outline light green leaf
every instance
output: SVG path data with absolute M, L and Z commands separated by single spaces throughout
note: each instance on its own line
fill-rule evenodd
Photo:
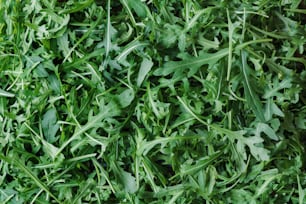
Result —
M 272 99 L 273 98 L 268 98 L 265 106 L 265 111 L 264 115 L 266 120 L 268 121 L 272 119 L 273 115 L 278 115 L 276 116 L 284 117 L 284 114 L 280 109 L 275 103 Z
M 71 8 L 67 9 L 60 10 L 59 13 L 62 14 L 75 13 L 82 10 L 91 5 L 94 1 L 95 0 L 84 0 L 86 1 L 75 2 L 73 3 Z
M 150 60 L 146 58 L 143 58 L 143 60 L 140 66 L 140 69 L 138 73 L 137 82 L 137 86 L 140 87 L 143 81 L 148 73 L 151 69 L 153 65 L 153 62 Z
M 58 139 L 55 137 L 58 130 L 60 126 L 59 125 L 57 122 L 58 120 L 57 121 L 56 109 L 54 108 L 50 109 L 44 114 L 42 121 L 42 127 L 44 135 L 46 139 L 49 143 L 53 143 Z
M 57 39 L 58 50 L 60 50 L 64 56 L 68 55 L 69 53 L 70 48 L 69 47 L 69 42 L 68 35 L 66 32 L 65 34 L 58 38 Z
M 146 7 L 144 3 L 139 0 L 128 0 L 128 5 L 134 10 L 138 17 L 140 17 L 145 18 L 147 14 Z
M 141 48 L 149 44 L 146 43 L 137 41 L 133 41 L 127 45 L 122 51 L 115 59 L 116 59 L 116 61 L 125 66 L 129 66 L 129 64 L 126 60 L 127 57 L 131 52 Z
M 111 161 L 111 167 L 115 174 L 119 182 L 123 185 L 124 189 L 125 192 L 130 193 L 135 193 L 138 189 L 137 190 L 137 185 L 135 177 L 130 173 L 126 171 L 119 166 L 116 161 Z
M 287 78 L 283 79 L 279 84 L 279 81 L 277 77 L 276 76 L 273 80 L 273 87 L 270 87 L 272 88 L 266 90 L 264 96 L 262 97 L 266 99 L 270 98 L 274 96 L 283 96 L 281 95 L 283 94 L 278 92 L 283 89 L 290 88 L 292 86 L 291 81 L 291 79 L 286 77 Z
M 268 125 L 264 123 L 258 123 L 257 126 L 255 134 L 255 136 L 260 137 L 261 133 L 264 132 L 269 138 L 273 140 L 278 141 L 279 139 L 274 130 Z
M 57 156 L 56 154 L 58 150 L 59 149 L 50 143 L 42 139 L 42 142 L 44 150 L 52 159 L 53 161 L 57 158 L 60 159 L 58 158 L 62 159 L 64 158 L 63 155 Z
M 261 146 L 264 140 L 258 136 L 252 136 L 250 137 L 244 137 L 239 139 L 237 143 L 237 149 L 242 149 L 244 145 L 247 145 L 250 150 L 251 154 L 255 157 L 254 158 L 260 161 L 267 161 L 271 158 L 270 157 L 269 155 L 270 151 Z
M 1 96 L 4 97 L 9 97 L 10 98 L 15 96 L 15 94 L 8 92 L 4 90 L 0 89 L 0 98 Z
M 57 77 L 53 74 L 51 75 L 49 75 L 48 78 L 47 78 L 50 85 L 50 87 L 56 94 L 60 94 L 61 90 L 60 83 Z
M 107 58 L 109 54 L 109 52 L 113 50 L 114 48 L 113 44 L 112 43 L 112 36 L 114 36 L 117 32 L 115 28 L 111 25 L 111 20 L 110 11 L 111 9 L 110 4 L 110 0 L 108 0 L 107 7 L 107 25 L 106 29 L 104 42 L 105 52 L 105 57 Z
M 135 95 L 134 91 L 131 89 L 128 89 L 124 90 L 119 96 L 118 94 L 117 100 L 119 100 L 119 102 L 122 108 L 124 108 L 130 105 L 131 103 L 134 99 Z

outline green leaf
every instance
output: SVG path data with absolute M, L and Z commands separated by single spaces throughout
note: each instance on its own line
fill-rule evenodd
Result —
M 297 175 L 298 190 L 299 194 L 299 204 L 302 204 L 305 198 L 306 191 L 302 188 L 299 175 Z
M 146 76 L 149 72 L 151 69 L 153 65 L 153 62 L 150 60 L 146 58 L 143 58 L 143 60 L 140 66 L 140 69 L 138 73 L 137 82 L 137 86 L 140 87 Z
M 55 108 L 51 108 L 53 109 L 49 109 L 43 116 L 42 123 L 41 122 L 42 126 L 43 132 L 46 139 L 49 143 L 53 143 L 58 139 L 55 137 L 57 132 L 58 131 L 60 126 L 57 122 L 58 122 L 56 113 L 57 113 Z
M 117 32 L 115 28 L 112 26 L 111 21 L 110 10 L 111 12 L 110 1 L 111 0 L 108 0 L 107 7 L 107 25 L 106 29 L 104 42 L 105 52 L 105 57 L 107 58 L 109 54 L 109 52 L 115 49 L 113 44 L 112 43 L 112 36 L 116 35 Z
M 270 159 L 269 155 L 270 151 L 261 146 L 263 141 L 264 141 L 259 135 L 253 136 L 246 136 L 244 135 L 248 132 L 244 130 L 237 131 L 233 131 L 223 128 L 219 127 L 215 125 L 209 125 L 219 134 L 223 134 L 227 136 L 229 140 L 233 142 L 237 142 L 236 147 L 237 145 L 237 150 L 243 157 L 246 161 L 247 157 L 245 147 L 246 145 L 250 150 L 251 154 L 258 160 L 266 161 Z
M 112 161 L 111 164 L 111 168 L 114 170 L 116 177 L 119 181 L 124 187 L 124 191 L 128 193 L 134 193 L 138 190 L 137 187 L 136 180 L 134 176 L 133 177 L 131 173 L 124 171 L 120 166 L 119 167 L 115 161 Z
M 80 11 L 84 9 L 90 5 L 95 1 L 93 0 L 83 0 L 85 1 L 77 2 L 73 3 L 71 8 L 67 9 L 64 9 L 59 12 L 61 14 L 75 13 Z
M 265 106 L 265 111 L 264 115 L 266 120 L 268 121 L 272 119 L 274 114 L 275 115 L 282 117 L 286 116 L 284 114 L 271 98 L 268 98 L 268 99 Z
M 0 98 L 1 96 L 4 97 L 14 97 L 15 95 L 15 94 L 8 92 L 4 90 L 0 89 Z
M 219 60 L 227 55 L 228 55 L 228 49 L 224 49 L 214 53 L 202 53 L 198 56 L 200 57 L 195 57 L 181 61 L 174 61 L 166 62 L 162 67 L 157 69 L 154 73 L 155 76 L 166 76 L 172 73 L 181 74 L 185 71 L 189 70 L 188 75 L 190 76 L 198 70 L 202 65 L 207 64 L 212 65 L 216 63 Z
M 34 70 L 35 77 L 36 76 L 39 78 L 44 78 L 49 76 L 48 72 L 47 71 L 43 66 L 42 64 L 38 64 L 38 65 Z
M 57 37 L 57 42 L 58 50 L 62 52 L 63 56 L 67 56 L 69 53 L 70 48 L 69 47 L 69 42 L 70 44 L 68 37 L 68 33 L 65 33 L 65 34 L 58 38 Z
M 147 15 L 146 7 L 143 2 L 142 2 L 139 0 L 128 0 L 128 5 L 134 10 L 138 17 L 145 18 Z
M 56 159 L 62 160 L 63 159 L 63 155 L 61 155 L 57 156 L 56 154 L 58 150 L 59 149 L 50 143 L 44 140 L 42 140 L 42 144 L 45 152 L 51 157 L 53 161 Z
M 156 89 L 151 91 L 149 84 L 147 86 L 147 92 L 150 106 L 152 107 L 152 110 L 155 115 L 158 119 L 161 119 L 165 117 L 169 112 L 169 110 L 170 104 L 168 103 L 161 102 L 157 97 L 158 90 Z
M 129 66 L 129 64 L 126 59 L 127 57 L 131 52 L 141 48 L 148 45 L 147 43 L 135 41 L 132 41 L 131 43 L 126 46 L 125 47 L 119 55 L 115 58 L 116 60 L 116 61 L 125 66 Z
M 100 112 L 95 116 L 89 117 L 88 122 L 84 125 L 79 128 L 76 128 L 73 135 L 67 140 L 63 143 L 56 153 L 56 156 L 58 156 L 71 142 L 90 129 L 96 127 L 98 127 L 102 125 L 104 125 L 100 122 L 104 119 L 118 115 L 120 112 L 114 102 L 109 102 L 108 104 L 104 105 L 102 105 Z
M 279 80 L 275 77 L 273 81 L 273 87 L 270 88 L 266 90 L 264 96 L 263 94 L 263 98 L 267 99 L 272 97 L 275 96 L 280 96 L 283 94 L 278 92 L 283 89 L 289 88 L 293 85 L 291 83 L 291 79 L 287 77 L 284 79 L 279 83 Z
M 244 83 L 243 82 L 245 95 L 248 104 L 256 116 L 260 121 L 265 122 L 264 112 L 260 101 L 258 96 L 257 95 L 254 91 L 249 79 L 250 75 L 248 73 L 249 66 L 247 64 L 247 57 L 245 51 L 242 51 L 241 53 L 242 61 L 242 65 L 241 70 L 243 75 Z
M 134 100 L 135 94 L 133 90 L 131 89 L 127 89 L 125 90 L 121 93 L 118 95 L 117 99 L 119 102 L 122 108 L 124 108 L 130 105 L 133 100 Z
M 256 159 L 256 160 L 263 161 L 267 161 L 271 158 L 270 157 L 269 155 L 270 151 L 261 146 L 263 141 L 264 141 L 261 137 L 257 136 L 252 136 L 250 137 L 240 137 L 237 142 L 237 147 L 238 151 L 239 151 L 245 155 L 245 151 L 244 148 L 245 144 L 249 148 L 251 153 Z M 246 157 L 245 158 L 246 160 Z
M 53 74 L 48 76 L 48 81 L 50 85 L 50 87 L 56 94 L 60 94 L 61 90 L 60 83 L 57 77 Z
M 197 161 L 197 163 L 193 165 L 183 164 L 181 170 L 180 174 L 181 176 L 192 175 L 196 174 L 199 171 L 205 168 L 212 163 L 218 159 L 222 154 L 222 152 L 220 151 L 218 152 L 216 152 L 211 155 L 204 157 Z
M 24 172 L 27 176 L 33 180 L 35 184 L 43 190 L 49 195 L 58 203 L 60 203 L 60 202 L 54 194 L 49 190 L 48 186 L 44 183 L 24 164 L 16 158 L 12 158 L 4 156 L 5 155 L 0 154 L 0 158 L 6 161 L 7 162 L 17 166 L 18 168 Z
M 258 123 L 257 126 L 255 136 L 260 137 L 261 133 L 264 132 L 270 139 L 278 141 L 279 139 L 274 130 L 268 125 L 264 123 Z
M 65 204 L 76 203 L 156 203 L 239 203 L 305 203 L 305 160 L 306 100 L 305 17 L 303 13 L 304 1 L 298 0 L 269 1 L 265 0 L 248 1 L 244 0 L 203 1 L 183 0 L 104 0 L 0 0 L 0 151 L 0 203 L 61 203 Z

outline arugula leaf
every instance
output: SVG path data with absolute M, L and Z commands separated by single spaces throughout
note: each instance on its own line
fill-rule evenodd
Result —
M 124 187 L 125 191 L 129 193 L 135 193 L 137 190 L 136 182 L 135 177 L 130 174 L 130 173 L 125 171 L 113 161 L 112 160 L 111 167 L 113 169 L 116 176 L 116 177 L 119 181 Z
M 135 11 L 138 16 L 138 17 L 145 18 L 146 16 L 146 8 L 144 4 L 139 0 L 128 0 L 128 5 Z
M 137 82 L 137 86 L 140 87 L 146 76 L 149 72 L 151 69 L 153 65 L 153 62 L 151 60 L 144 58 L 140 66 L 140 69 L 138 73 Z
M 8 0 L 0 2 L 0 144 L 0 203 L 189 203 L 304 203 L 306 190 L 305 169 L 306 92 L 305 27 L 305 4 L 302 0 L 286 1 L 228 1 L 122 0 L 118 1 L 70 0 Z
M 1 89 L 0 90 L 0 96 L 5 97 L 14 97 L 15 95 L 14 94 Z
M 51 196 L 55 201 L 59 203 L 60 202 L 55 195 L 53 195 L 51 191 L 49 189 L 47 185 L 46 185 L 34 174 L 32 172 L 27 166 L 17 159 L 7 157 L 1 154 L 0 153 L 0 158 L 6 161 L 15 165 L 19 168 L 28 176 L 33 180 L 35 184 Z
M 114 103 L 115 102 L 111 102 L 106 105 L 107 106 L 102 107 L 101 112 L 98 113 L 100 114 L 93 116 L 89 116 L 89 120 L 88 121 L 85 125 L 80 127 L 81 128 L 76 128 L 74 133 L 68 140 L 63 143 L 56 153 L 56 156 L 58 156 L 70 143 L 88 130 L 92 128 L 101 126 L 101 121 L 109 117 L 115 116 L 120 113 Z
M 249 68 L 247 64 L 247 59 L 246 52 L 244 51 L 241 52 L 242 60 L 242 65 L 241 70 L 243 74 L 244 82 L 244 88 L 246 99 L 250 107 L 260 121 L 265 122 L 264 113 L 261 103 L 258 97 L 254 91 L 251 83 L 250 83 L 248 71 Z
M 124 108 L 130 105 L 134 99 L 135 95 L 134 91 L 131 89 L 127 89 L 125 90 L 121 93 L 118 95 L 117 100 L 119 100 L 119 102 L 122 108 Z
M 189 70 L 188 75 L 189 76 L 190 76 L 196 72 L 202 65 L 207 64 L 212 65 L 216 63 L 219 60 L 228 54 L 228 49 L 224 49 L 212 54 L 208 53 L 203 53 L 198 56 L 200 57 L 195 57 L 187 60 L 179 61 L 175 62 L 175 61 L 168 62 L 162 67 L 157 69 L 153 74 L 157 76 L 166 76 L 174 72 L 177 76 L 178 75 L 182 74 L 185 70 Z
M 111 24 L 111 20 L 110 11 L 111 9 L 110 4 L 110 0 L 108 0 L 107 7 L 107 25 L 106 29 L 104 42 L 105 52 L 105 57 L 107 58 L 109 54 L 109 53 L 113 48 L 111 37 L 115 35 L 117 31 L 115 30 Z
M 56 109 L 54 108 L 50 109 L 43 115 L 42 123 L 42 127 L 44 134 L 45 137 L 48 142 L 53 143 L 58 139 L 55 137 L 57 132 L 58 131 L 60 126 L 59 125 L 57 122 Z

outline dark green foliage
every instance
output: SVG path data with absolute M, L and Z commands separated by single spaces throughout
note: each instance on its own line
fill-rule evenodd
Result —
M 72 0 L 0 0 L 0 198 L 0 203 L 136 203 L 219 203 L 293 203 L 302 204 L 306 202 L 306 158 L 305 153 L 306 137 L 306 50 L 305 0 L 256 1 L 236 0 L 205 1 L 185 0 L 122 0 L 118 1 Z

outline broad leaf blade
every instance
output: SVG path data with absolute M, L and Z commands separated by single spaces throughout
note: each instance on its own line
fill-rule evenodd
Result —
M 144 58 L 140 66 L 140 69 L 138 73 L 137 82 L 137 86 L 140 87 L 143 81 L 148 73 L 151 69 L 153 65 L 153 62 L 150 60 L 146 58 Z
M 57 123 L 56 109 L 54 108 L 53 108 L 49 110 L 44 114 L 42 121 L 42 127 L 44 134 L 45 137 L 48 142 L 51 143 L 55 142 L 57 138 L 55 137 L 58 130 L 60 126 Z

